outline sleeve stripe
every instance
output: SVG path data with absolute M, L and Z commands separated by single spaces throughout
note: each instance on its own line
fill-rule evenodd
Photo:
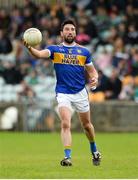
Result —
M 51 52 L 48 48 L 47 50 L 49 53 L 49 58 L 51 56 Z
M 93 63 L 91 62 L 84 65 L 90 66 L 88 65 L 93 65 Z

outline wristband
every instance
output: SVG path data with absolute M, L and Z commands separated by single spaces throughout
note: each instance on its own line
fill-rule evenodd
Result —
M 96 86 L 91 87 L 91 90 L 95 90 L 96 88 Z

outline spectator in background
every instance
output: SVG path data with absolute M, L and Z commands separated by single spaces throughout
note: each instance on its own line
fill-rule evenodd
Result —
M 131 74 L 134 76 L 138 76 L 138 49 L 133 49 L 135 50 L 131 52 L 134 53 L 132 55 L 132 59 L 131 70 Z
M 134 8 L 132 4 L 128 4 L 126 7 L 126 12 L 125 16 L 127 24 L 128 27 L 130 23 L 135 23 L 134 10 Z
M 41 3 L 38 7 L 38 12 L 36 16 L 37 16 L 37 23 L 39 24 L 40 19 L 49 15 L 50 9 L 49 5 L 46 3 Z
M 127 34 L 126 29 L 126 24 L 123 22 L 119 24 L 117 28 L 117 30 L 119 37 L 121 37 L 122 38 L 124 42 L 126 42 L 126 38 Z
M 116 26 L 120 24 L 123 20 L 123 19 L 122 15 L 118 13 L 118 8 L 116 6 L 112 6 L 115 8 L 111 10 L 113 11 L 110 12 L 110 18 L 111 26 Z
M 129 44 L 133 45 L 138 43 L 138 30 L 136 30 L 136 28 L 134 24 L 130 24 L 128 27 L 128 32 L 126 38 L 126 43 Z
M 31 64 L 27 61 L 23 61 L 25 62 L 20 63 L 19 68 L 23 78 L 25 78 L 31 70 L 32 68 Z
M 109 84 L 108 91 L 106 91 L 105 95 L 106 99 L 118 99 L 119 95 L 121 91 L 122 86 L 122 82 L 121 81 L 118 77 L 119 73 L 118 75 L 118 70 L 117 69 L 113 69 L 111 73 L 110 79 L 108 80 L 110 80 Z
M 60 33 L 60 20 L 56 17 L 55 17 L 50 20 L 51 22 L 51 27 L 49 27 L 48 34 L 49 32 L 49 36 L 54 37 L 58 36 Z
M 114 55 L 112 59 L 112 65 L 117 68 L 118 68 L 118 66 L 121 60 L 123 59 L 127 59 L 128 57 L 129 56 L 125 53 L 124 44 L 124 43 L 122 39 L 123 38 L 117 37 L 114 42 Z
M 16 6 L 12 8 L 11 15 L 11 23 L 9 25 L 10 29 L 9 27 L 9 33 L 8 31 L 10 39 L 15 40 L 13 39 L 17 39 L 19 38 L 21 33 L 22 33 L 22 29 L 23 17 L 21 11 L 18 7 L 16 7 Z
M 134 98 L 135 102 L 138 102 L 138 76 L 136 76 L 134 80 Z
M 11 22 L 11 18 L 9 14 L 9 12 L 8 12 L 3 8 L 1 8 L 0 11 L 0 29 L 8 30 L 9 29 L 9 25 Z
M 78 22 L 78 26 L 81 27 L 85 28 L 84 29 L 84 32 L 92 39 L 96 38 L 97 36 L 98 35 L 96 26 L 91 17 L 91 15 L 88 11 L 88 13 L 85 13 L 85 10 L 82 8 L 80 8 L 75 15 L 76 18 Z
M 110 27 L 110 21 L 109 17 L 105 8 L 101 6 L 98 6 L 97 9 L 97 13 L 95 17 L 94 18 L 94 22 L 98 30 L 99 35 L 103 35 L 101 34 Z
M 27 84 L 31 85 L 35 85 L 39 84 L 39 77 L 37 71 L 34 69 L 32 69 L 30 73 L 24 78 L 26 79 L 24 79 Z
M 96 49 L 96 54 L 95 63 L 100 70 L 104 72 L 104 74 L 108 74 L 108 71 L 110 71 L 112 64 L 112 46 L 98 46 L 97 51 Z
M 26 15 L 26 21 L 28 18 L 29 21 L 32 20 L 34 26 L 36 22 L 36 14 L 35 16 L 33 15 L 37 12 L 38 8 L 36 4 L 31 0 L 24 0 L 24 7 L 23 11 L 27 13 L 25 13 Z
M 3 69 L 0 70 L 0 73 L 1 75 L 4 79 L 7 84 L 13 84 L 13 85 L 21 83 L 21 82 L 23 79 L 23 77 L 20 71 L 15 65 L 13 62 L 12 62 L 7 61 L 3 63 Z
M 18 93 L 18 100 L 22 102 L 29 103 L 31 104 L 35 102 L 36 95 L 32 88 L 24 81 L 23 80 L 21 84 L 22 88 Z
M 0 30 L 0 54 L 7 54 L 11 52 L 12 52 L 13 47 L 12 46 L 11 40 L 10 40 L 8 35 L 7 35 L 5 30 L 1 29 Z
M 29 26 L 29 23 L 32 27 L 36 25 L 35 17 L 32 13 L 31 9 L 29 8 L 25 8 L 23 11 L 23 17 L 24 15 L 23 23 L 24 25 L 28 24 Z
M 43 73 L 44 76 L 49 77 L 54 77 L 55 74 L 54 73 L 53 65 L 51 61 L 47 60 L 46 59 L 40 67 L 40 72 L 38 73 Z
M 87 34 L 85 33 L 85 29 L 82 25 L 81 27 L 79 27 L 77 36 L 76 37 L 77 44 L 78 43 L 82 45 L 86 45 L 90 43 L 91 37 Z
M 67 5 L 66 8 L 63 8 L 63 15 L 62 19 L 64 16 L 64 19 L 67 19 L 72 17 L 73 16 L 73 12 L 72 11 L 71 6 Z
M 96 26 L 94 22 L 91 17 L 91 13 L 90 15 L 87 15 L 86 18 L 87 20 L 85 26 L 85 30 L 86 34 L 88 34 L 91 38 L 92 39 L 99 37 L 98 36 L 98 34 Z
M 98 75 L 98 83 L 97 88 L 93 91 L 94 93 L 97 92 L 101 91 L 105 93 L 106 93 L 106 90 L 107 92 L 110 88 L 110 80 L 100 69 L 98 72 L 99 77 Z
M 122 79 L 122 89 L 120 94 L 119 95 L 119 99 L 122 100 L 132 100 L 134 95 L 134 90 L 133 92 L 134 84 L 134 80 L 132 76 L 131 75 L 127 75 L 123 78 L 125 79 Z

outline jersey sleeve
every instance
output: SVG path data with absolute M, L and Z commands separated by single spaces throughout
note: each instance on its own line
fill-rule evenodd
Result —
M 88 51 L 87 50 L 86 58 L 85 65 L 92 64 L 93 60 L 91 53 Z
M 55 46 L 53 45 L 49 46 L 47 46 L 46 49 L 49 50 L 49 54 L 50 54 L 49 58 L 52 59 L 53 59 L 55 50 Z

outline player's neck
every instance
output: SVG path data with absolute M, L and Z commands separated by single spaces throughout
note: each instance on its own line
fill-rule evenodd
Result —
M 63 45 L 68 47 L 72 47 L 76 45 L 76 42 L 75 41 L 71 43 L 64 42 L 62 43 Z

